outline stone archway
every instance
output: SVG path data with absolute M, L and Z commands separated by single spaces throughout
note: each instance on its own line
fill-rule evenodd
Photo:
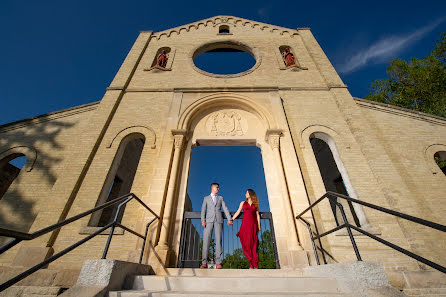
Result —
M 248 98 L 235 94 L 225 94 L 207 96 L 196 101 L 184 110 L 180 116 L 176 130 L 172 130 L 174 141 L 174 150 L 161 230 L 157 249 L 160 254 L 173 252 L 174 256 L 164 255 L 172 261 L 178 253 L 180 240 L 181 226 L 186 194 L 189 171 L 191 151 L 194 146 L 201 145 L 257 145 L 261 150 L 269 203 L 273 219 L 279 258 L 282 267 L 292 266 L 296 261 L 295 251 L 302 251 L 297 234 L 295 222 L 286 182 L 280 151 L 280 139 L 283 131 L 277 128 L 276 120 L 268 110 Z

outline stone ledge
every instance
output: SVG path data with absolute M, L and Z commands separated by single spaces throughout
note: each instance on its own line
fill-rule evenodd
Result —
M 380 228 L 373 226 L 369 226 L 360 227 L 365 231 L 370 233 L 373 235 L 382 235 Z M 348 236 L 348 232 L 346 228 L 342 228 L 344 229 L 339 230 L 334 233 L 336 237 L 337 236 Z M 353 229 L 351 229 L 353 236 L 362 236 L 370 238 L 368 236 L 360 232 Z
M 407 115 L 413 118 L 430 122 L 444 125 L 442 122 L 446 121 L 446 118 L 410 109 L 389 104 L 374 101 L 356 97 L 353 97 L 357 104 L 366 108 L 374 109 L 379 111 L 388 112 L 392 112 L 398 115 Z
M 79 234 L 84 234 L 88 235 L 92 234 L 97 231 L 103 227 L 84 226 L 82 226 L 79 231 Z M 124 234 L 124 230 L 122 228 L 116 227 L 114 230 L 113 235 L 122 235 Z M 109 235 L 110 233 L 110 227 L 99 234 L 100 235 Z
M 169 71 L 173 70 L 170 68 L 162 67 L 160 66 L 157 65 L 153 66 L 149 68 L 145 68 L 144 71 L 158 70 L 163 71 Z
M 308 70 L 308 67 L 304 67 L 297 64 L 293 64 L 295 65 L 285 66 L 286 65 L 280 66 L 280 68 L 278 69 L 283 70 L 299 71 L 301 70 Z

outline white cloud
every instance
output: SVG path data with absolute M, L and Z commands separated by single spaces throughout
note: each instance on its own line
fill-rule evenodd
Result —
M 444 17 L 430 24 L 415 31 L 404 35 L 387 37 L 382 39 L 357 53 L 347 60 L 341 65 L 340 70 L 341 73 L 351 73 L 371 63 L 377 63 L 386 61 L 390 58 L 394 57 L 408 46 L 421 39 L 425 35 L 430 32 L 443 22 L 446 18 Z

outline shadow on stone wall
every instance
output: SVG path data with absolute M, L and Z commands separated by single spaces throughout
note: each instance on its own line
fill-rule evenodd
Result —
M 29 231 L 37 215 L 42 210 L 35 207 L 42 207 L 41 203 L 43 199 L 53 199 L 50 195 L 51 188 L 57 179 L 58 168 L 63 160 L 61 156 L 71 143 L 62 143 L 59 137 L 63 131 L 75 127 L 78 123 L 71 123 L 55 120 L 33 124 L 16 129 L 6 126 L 0 127 L 0 153 L 12 151 L 0 161 L 0 170 L 5 170 L 9 161 L 13 159 L 25 155 L 20 150 L 27 150 L 36 152 L 35 162 L 33 163 L 34 156 L 26 155 L 27 161 L 17 176 L 9 186 L 3 197 L 0 197 L 0 227 L 25 232 Z M 10 240 L 9 238 L 0 238 L 0 244 Z

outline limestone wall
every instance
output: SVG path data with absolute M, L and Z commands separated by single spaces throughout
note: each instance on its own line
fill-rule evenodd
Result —
M 165 182 L 152 184 L 152 178 L 157 169 L 154 164 L 158 158 L 160 151 L 158 143 L 164 136 L 162 130 L 170 102 L 170 94 L 162 93 L 140 94 L 142 93 L 128 93 L 124 97 L 102 142 L 73 204 L 68 215 L 71 216 L 94 207 L 102 190 L 110 168 L 117 153 L 120 142 L 124 137 L 133 133 L 142 133 L 145 137 L 145 142 L 131 191 L 139 197 L 158 214 L 160 213 L 160 205 L 162 201 L 154 200 L 146 195 L 153 186 L 163 188 Z M 139 249 L 137 249 L 137 237 L 127 232 L 118 231 L 113 239 L 108 257 L 123 260 L 139 260 Z M 100 257 L 108 234 L 98 236 L 64 257 L 63 261 L 55 262 L 53 266 L 62 266 L 68 264 L 76 266 L 82 263 L 83 259 L 94 257 Z M 79 240 L 97 229 L 93 227 L 85 228 L 88 224 L 89 217 L 63 228 L 54 247 L 56 251 Z M 151 217 L 147 211 L 134 200 L 127 205 L 121 224 L 144 234 L 145 223 Z
M 389 176 L 387 168 L 381 166 L 374 168 L 375 174 L 388 181 L 389 187 L 399 197 L 391 202 L 393 209 L 445 225 L 446 223 L 443 187 L 446 183 L 446 177 L 434 161 L 434 154 L 439 151 L 446 151 L 446 119 L 431 116 L 372 103 L 362 100 L 356 100 L 372 129 L 376 133 L 378 142 L 383 146 L 402 182 L 395 182 L 393 177 Z M 446 265 L 446 257 L 443 251 L 446 244 L 446 237 L 443 232 L 409 223 L 402 226 L 409 241 L 412 250 L 429 259 L 434 259 L 442 265 Z M 407 190 L 411 196 L 405 195 L 401 189 Z
M 12 154 L 25 154 L 28 160 L 17 177 L 10 186 L 8 190 L 0 201 L 0 226 L 24 232 L 30 232 L 33 223 L 39 212 L 50 207 L 55 198 L 50 195 L 51 188 L 60 175 L 61 169 L 66 166 L 66 158 L 69 151 L 76 149 L 73 142 L 80 133 L 97 106 L 97 102 L 54 113 L 1 126 L 0 131 L 0 149 L 1 159 L 6 158 Z M 10 263 L 14 257 L 14 251 L 9 251 L 7 257 L 4 256 L 0 258 L 1 263 Z M 57 217 L 58 213 L 51 214 Z M 7 239 L 2 239 L 4 243 Z

